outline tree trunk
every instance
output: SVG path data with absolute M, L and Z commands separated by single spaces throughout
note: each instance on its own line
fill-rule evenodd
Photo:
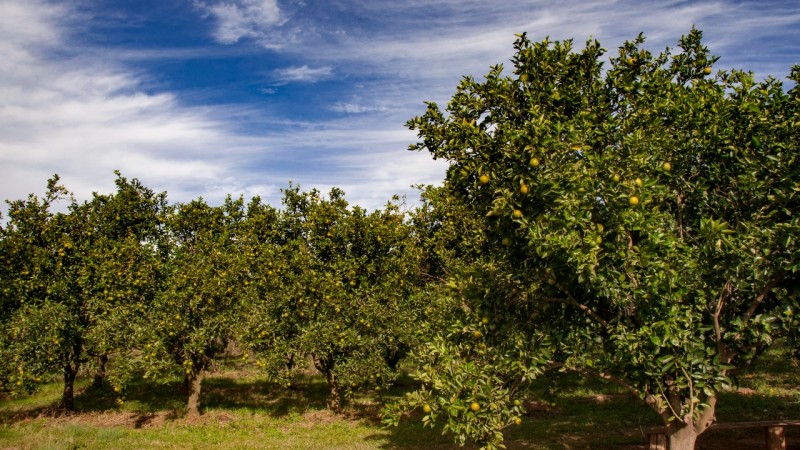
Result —
M 668 446 L 669 450 L 694 450 L 695 444 L 698 434 L 693 425 L 687 425 L 677 429 L 671 429 L 668 438 Z
M 669 450 L 693 450 L 698 436 L 707 430 L 715 420 L 716 401 L 716 397 L 709 397 L 704 400 L 708 406 L 701 411 L 693 418 L 687 416 L 684 423 L 674 422 L 668 426 L 668 446 Z
M 327 371 L 326 376 L 327 382 L 330 390 L 330 394 L 327 403 L 327 407 L 332 411 L 337 414 L 341 412 L 342 408 L 341 395 L 339 388 L 338 381 L 333 373 Z
M 188 401 L 188 415 L 191 417 L 196 417 L 200 415 L 200 398 L 202 383 L 205 371 L 201 370 L 198 373 L 192 372 L 187 378 L 190 384 L 190 391 Z
M 97 388 L 101 387 L 105 382 L 106 374 L 106 364 L 108 360 L 108 356 L 104 354 L 98 357 L 98 367 L 96 372 L 94 376 L 93 387 Z
M 64 386 L 60 408 L 67 412 L 71 412 L 75 410 L 74 403 L 74 383 L 78 370 L 77 366 L 73 367 L 70 363 L 64 366 Z

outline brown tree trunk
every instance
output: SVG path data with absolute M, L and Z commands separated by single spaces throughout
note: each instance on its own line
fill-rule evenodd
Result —
M 202 383 L 205 371 L 201 370 L 197 373 L 193 372 L 187 377 L 190 384 L 190 391 L 188 401 L 188 415 L 191 417 L 196 417 L 200 415 L 200 398 Z
M 64 411 L 71 412 L 75 410 L 74 403 L 74 383 L 77 373 L 77 365 L 75 368 L 70 364 L 66 364 L 64 368 L 64 385 L 61 403 L 61 407 Z
M 677 429 L 671 430 L 668 436 L 668 450 L 694 450 L 695 444 L 698 434 L 693 425 L 687 425 Z
M 338 381 L 333 373 L 329 372 L 325 374 L 330 391 L 329 397 L 327 403 L 327 407 L 332 411 L 337 414 L 341 412 L 342 408 L 341 394 L 339 388 Z
M 693 418 L 687 417 L 685 424 L 677 423 L 668 424 L 668 433 L 667 437 L 669 450 L 693 450 L 698 436 L 707 430 L 715 420 L 716 397 L 708 397 L 705 402 L 708 406 Z
M 105 382 L 106 374 L 106 364 L 108 360 L 108 356 L 104 354 L 98 357 L 98 367 L 96 372 L 94 376 L 93 387 L 97 388 L 101 387 Z

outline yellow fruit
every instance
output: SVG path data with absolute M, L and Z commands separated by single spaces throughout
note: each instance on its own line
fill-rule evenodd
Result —
M 671 169 L 671 163 L 669 162 L 664 162 L 662 165 L 662 169 L 665 171 L 670 171 Z
M 520 187 L 520 193 L 523 194 L 523 195 L 528 193 L 529 191 L 529 189 L 527 185 L 523 184 Z
M 470 410 L 476 412 L 480 410 L 480 405 L 476 402 L 472 402 L 470 405 Z
M 529 161 L 529 165 L 534 168 L 538 167 L 540 165 L 540 161 L 539 159 L 534 157 Z
M 423 404 L 423 410 L 425 413 L 429 413 L 433 410 L 432 409 L 429 404 L 425 404 L 424 406 Z
M 631 196 L 629 200 L 629 204 L 632 206 L 637 206 L 639 203 L 639 198 L 636 196 Z
M 706 75 L 707 75 L 711 74 L 712 70 L 712 68 L 710 67 L 706 67 L 703 69 L 703 73 Z
M 643 182 L 641 178 L 636 178 L 635 180 L 635 184 L 638 186 L 642 186 L 643 184 Z
M 489 317 L 485 316 L 481 319 L 481 322 L 484 324 L 488 324 L 490 320 Z
M 484 184 L 488 184 L 490 179 L 488 175 L 484 174 L 482 174 L 479 178 L 480 183 Z
M 481 331 L 477 330 L 472 333 L 473 337 L 477 339 L 478 338 L 482 337 L 482 335 Z
M 551 286 L 556 284 L 556 280 L 553 278 L 549 278 L 547 281 L 548 284 L 551 285 Z
M 522 423 L 522 419 L 518 417 L 514 419 L 514 424 L 517 425 L 521 425 Z
M 516 219 L 518 219 L 522 218 L 523 214 L 520 209 L 515 209 L 512 213 L 512 217 Z
M 612 177 L 612 180 L 615 182 L 619 182 L 620 180 L 620 178 L 618 174 L 614 174 Z
M 521 402 L 521 401 L 517 399 L 515 400 L 514 400 L 513 404 L 516 406 L 520 406 Z

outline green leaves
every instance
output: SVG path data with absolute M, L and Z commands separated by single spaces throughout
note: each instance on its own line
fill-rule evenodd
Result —
M 679 41 L 680 50 L 653 55 L 643 48 L 644 36 L 623 44 L 604 73 L 600 44 L 589 41 L 583 50 L 575 51 L 570 41 L 531 43 L 523 33 L 515 44 L 513 76 L 502 76 L 500 67 L 493 68 L 481 82 L 465 77 L 447 106 L 448 116 L 431 104 L 425 114 L 408 122 L 421 138 L 416 147 L 451 162 L 444 188 L 457 204 L 466 206 L 464 215 L 482 219 L 486 245 L 483 252 L 503 261 L 507 276 L 526 287 L 520 290 L 543 305 L 538 319 L 518 317 L 518 327 L 533 336 L 546 329 L 575 348 L 554 355 L 567 366 L 613 374 L 651 400 L 666 420 L 700 414 L 699 404 L 709 404 L 726 382 L 730 364 L 743 364 L 784 332 L 773 324 L 784 304 L 792 302 L 796 275 L 798 222 L 796 216 L 798 167 L 797 88 L 787 95 L 774 78 L 757 84 L 747 72 L 713 72 L 714 58 L 702 43 L 702 32 L 693 29 Z M 509 300 L 495 311 L 510 314 L 520 303 Z M 544 323 L 544 314 L 563 313 L 559 320 Z

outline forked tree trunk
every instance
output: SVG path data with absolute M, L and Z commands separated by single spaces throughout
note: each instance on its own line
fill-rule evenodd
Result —
M 716 397 L 708 397 L 705 402 L 707 406 L 698 415 L 691 419 L 686 418 L 688 423 L 683 424 L 673 423 L 668 426 L 667 444 L 669 450 L 693 450 L 697 439 L 699 435 L 706 431 L 715 420 Z
M 200 415 L 200 399 L 202 383 L 204 376 L 204 371 L 202 370 L 196 373 L 194 372 L 190 373 L 187 379 L 190 389 L 188 401 L 188 415 L 192 417 L 196 417 Z
M 335 367 L 335 358 L 331 357 L 327 357 L 319 358 L 313 357 L 314 365 L 318 371 L 325 375 L 330 392 L 327 402 L 327 407 L 336 414 L 340 413 L 342 409 L 342 400 L 338 380 L 333 372 Z

